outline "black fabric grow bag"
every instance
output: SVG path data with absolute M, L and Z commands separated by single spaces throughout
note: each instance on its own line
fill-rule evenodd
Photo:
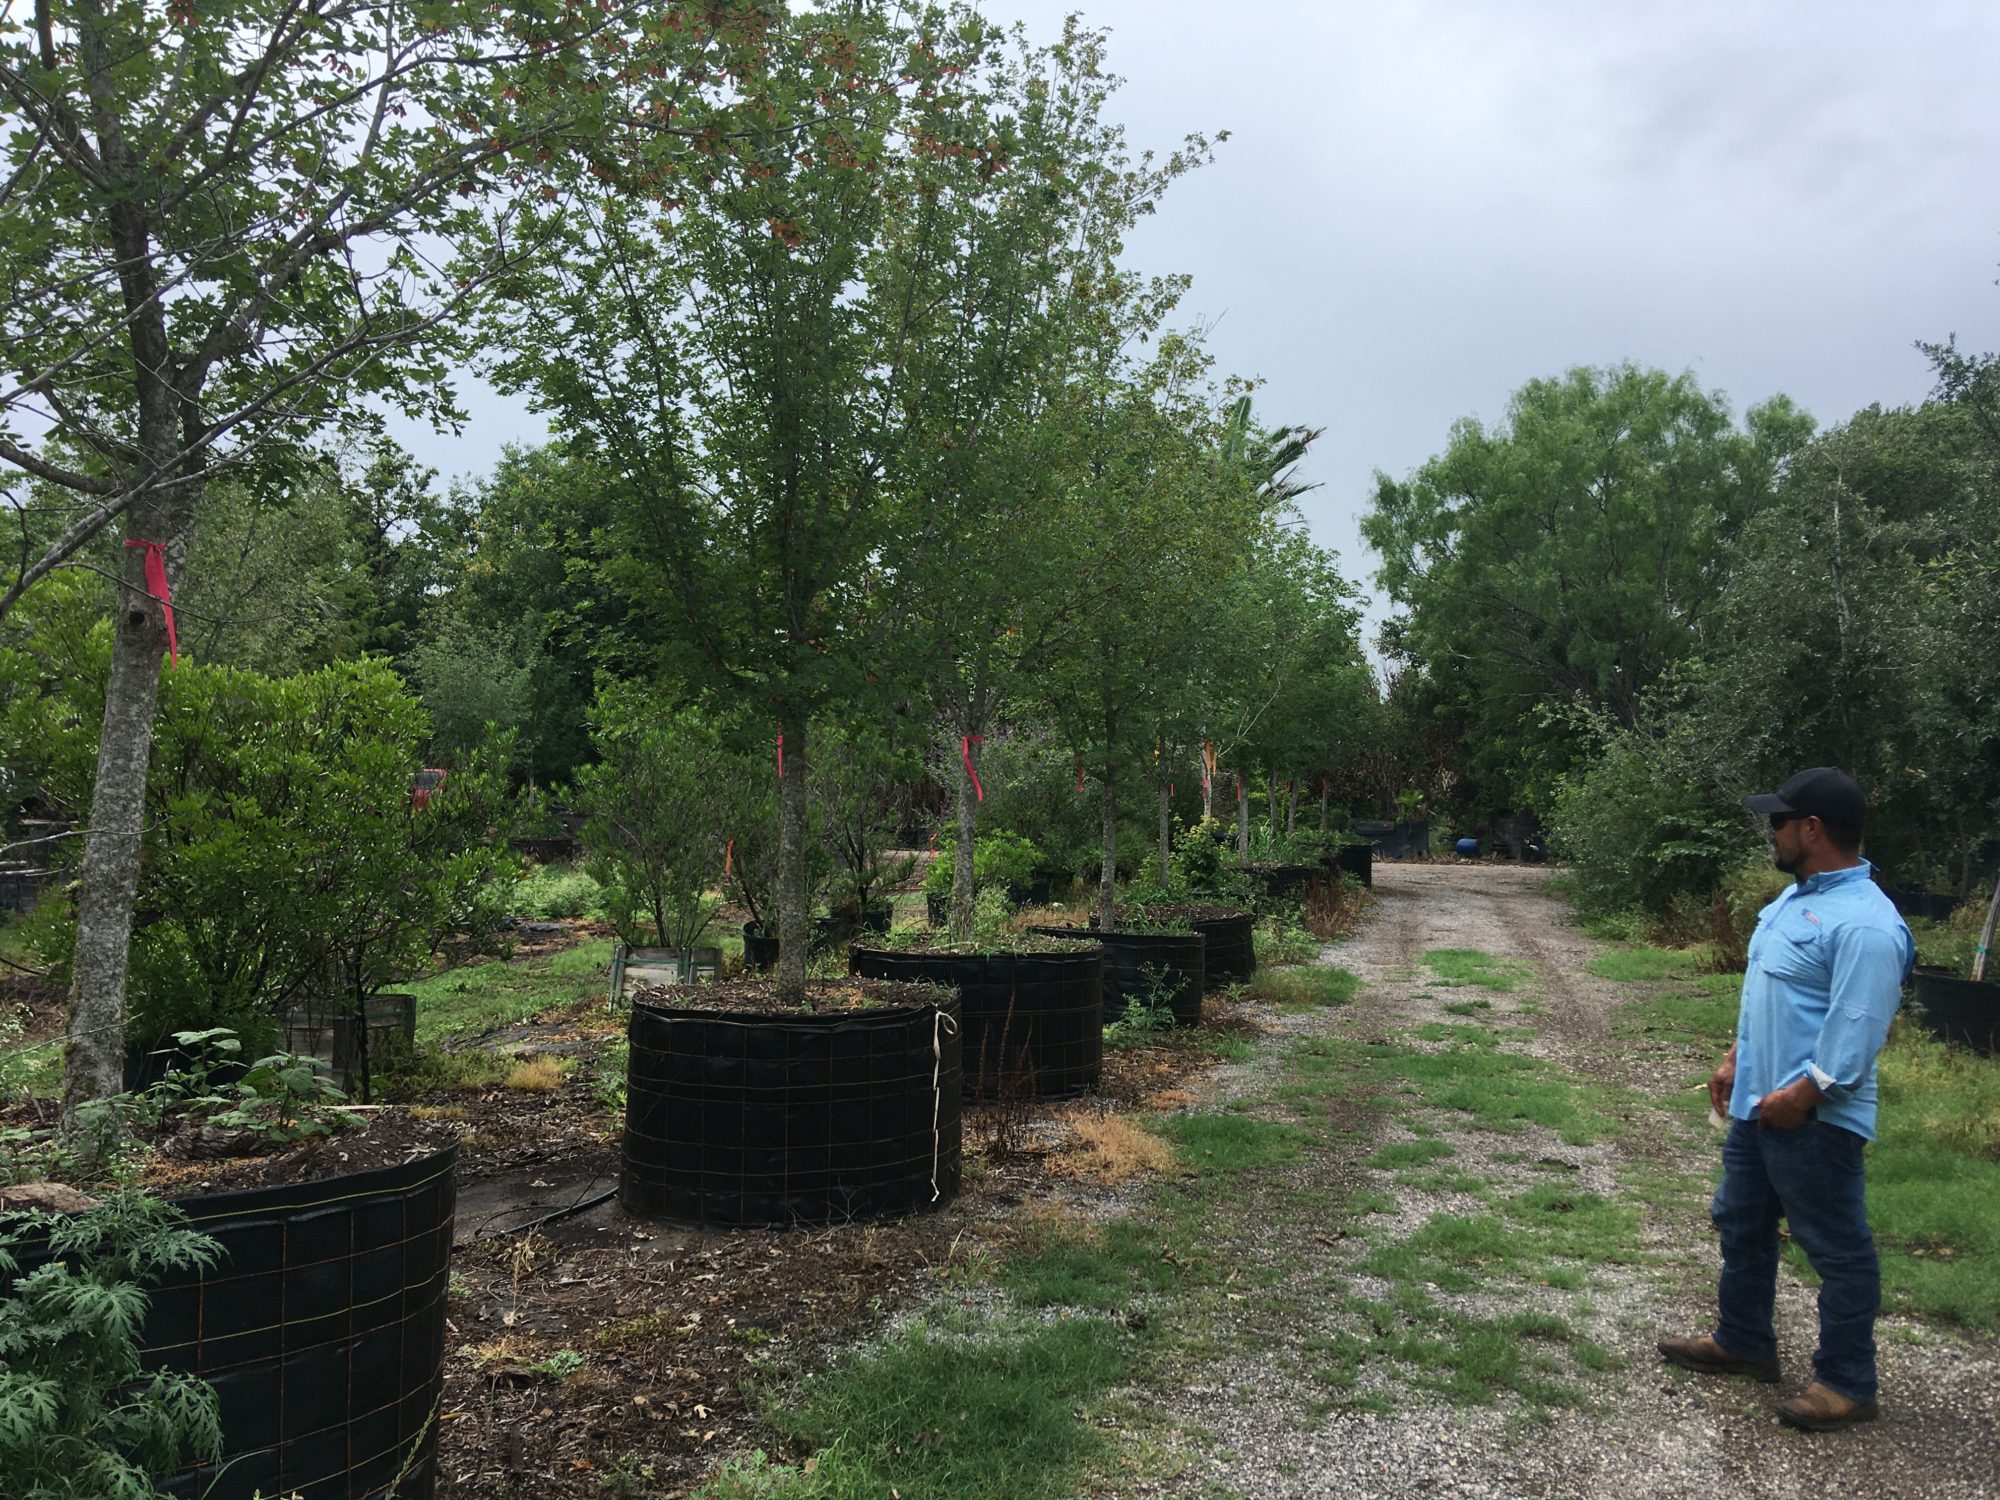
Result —
M 436 1422 L 446 1336 L 446 1296 L 454 1217 L 456 1145 L 407 1163 L 302 1184 L 224 1192 L 174 1200 L 199 1230 L 220 1242 L 223 1255 L 211 1269 L 171 1273 L 154 1288 L 142 1331 L 144 1367 L 197 1375 L 216 1389 L 223 1442 L 220 1463 L 187 1468 L 161 1482 L 168 1495 L 223 1500 L 299 1495 L 305 1500 L 359 1500 L 380 1495 L 419 1500 L 434 1493 Z M 26 1245 L 18 1254 L 23 1275 L 47 1259 Z
M 955 1001 L 942 1004 L 898 1004 L 845 1013 L 777 1015 L 690 1010 L 640 1001 L 629 1022 L 628 1098 L 620 1180 L 621 1201 L 632 1213 L 716 1226 L 776 1226 L 895 1216 L 951 1201 L 961 1177 L 961 1036 Z
M 744 959 L 746 969 L 757 971 L 767 971 L 775 967 L 779 958 L 780 940 L 776 935 L 767 935 L 756 923 L 746 922 L 742 928 Z
M 1372 886 L 1373 846 L 1365 843 L 1337 845 L 1333 850 L 1329 862 L 1334 869 L 1342 873 L 1354 875 L 1364 886 Z
M 1029 930 L 1039 934 L 1099 943 L 1104 947 L 1103 1014 L 1107 1024 L 1124 1018 L 1133 1000 L 1153 995 L 1157 986 L 1168 986 L 1163 996 L 1177 1026 L 1197 1026 L 1201 1020 L 1201 1002 L 1205 989 L 1205 939 L 1198 933 L 1138 933 L 1040 925 Z
M 1913 974 L 1914 998 L 1922 1010 L 1921 1022 L 1939 1038 L 1966 1046 L 1987 1056 L 2000 1056 L 2000 983 L 1967 979 L 1921 967 Z
M 1146 914 L 1150 919 L 1185 923 L 1205 939 L 1204 962 L 1206 987 L 1210 992 L 1250 978 L 1255 972 L 1254 913 L 1237 910 L 1214 916 L 1187 915 L 1184 910 L 1173 907 L 1147 907 Z
M 948 986 L 958 991 L 962 1026 L 965 1088 L 968 1097 L 990 1098 L 1014 1091 L 1030 1091 L 1041 1098 L 1074 1095 L 1096 1088 L 1102 1068 L 1104 949 L 1096 944 L 1068 953 L 938 953 L 854 947 L 850 951 L 850 971 L 864 977 Z

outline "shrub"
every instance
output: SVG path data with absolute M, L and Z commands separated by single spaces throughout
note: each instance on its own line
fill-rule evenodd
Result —
M 176 1030 L 228 1025 L 257 1047 L 274 1038 L 278 1013 L 305 1000 L 359 1002 L 423 963 L 449 935 L 488 935 L 497 924 L 506 860 L 490 843 L 505 806 L 501 793 L 504 744 L 452 769 L 446 787 L 423 807 L 412 806 L 411 785 L 429 730 L 424 713 L 386 664 L 363 660 L 280 680 L 249 671 L 187 665 L 164 677 L 147 789 L 147 824 L 130 959 L 130 1035 L 144 1043 Z M 42 956 L 63 984 L 74 939 L 74 913 L 61 907 L 38 931 Z M 67 807 L 88 806 L 90 792 L 87 767 L 58 762 L 50 790 Z
M 1019 887 L 1031 884 L 1042 867 L 1041 851 L 1028 838 L 1003 830 L 995 830 L 978 836 L 974 845 L 973 864 L 975 889 Z M 925 875 L 924 889 L 927 894 L 948 896 L 953 888 L 955 841 L 948 838 L 940 841 L 939 851 Z
M 1598 757 L 1559 780 L 1551 829 L 1554 847 L 1573 864 L 1577 902 L 1587 915 L 1600 916 L 1635 906 L 1656 917 L 1678 898 L 1707 904 L 1727 871 L 1743 860 L 1753 845 L 1741 810 L 1701 784 L 1671 741 L 1622 730 L 1609 736 Z
M 562 920 L 604 916 L 606 912 L 605 893 L 588 871 L 574 865 L 550 865 L 532 868 L 516 880 L 508 903 L 513 915 L 534 920 Z

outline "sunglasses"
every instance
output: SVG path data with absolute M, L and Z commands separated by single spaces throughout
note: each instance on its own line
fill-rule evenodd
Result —
M 1769 815 L 1769 828 L 1774 831 L 1789 823 L 1802 820 L 1816 815 L 1799 812 L 1789 812 Z

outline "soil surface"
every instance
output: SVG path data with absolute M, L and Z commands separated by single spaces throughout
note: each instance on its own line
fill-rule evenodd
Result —
M 935 1003 L 948 993 L 927 985 L 861 979 L 813 980 L 808 982 L 806 1008 L 781 1000 L 773 980 L 740 979 L 644 989 L 635 997 L 638 1002 L 668 1010 L 690 1010 L 726 1014 L 751 1014 L 776 1018 L 856 1012 L 895 1007 L 915 1007 Z
M 1285 1271 L 1284 1305 L 1308 1311 L 1270 1324 L 1249 1299 L 1220 1314 L 1243 1325 L 1217 1332 L 1229 1356 L 1182 1375 L 1172 1389 L 1134 1393 L 1163 1411 L 1184 1453 L 1181 1471 L 1115 1493 L 1199 1497 L 1663 1497 L 1922 1497 L 1928 1500 L 1989 1500 L 2000 1493 L 2000 1361 L 1991 1342 L 1894 1316 L 1879 1324 L 1882 1419 L 1844 1433 L 1805 1435 L 1778 1425 L 1772 1408 L 1807 1381 L 1815 1329 L 1814 1293 L 1789 1266 L 1781 1275 L 1778 1322 L 1785 1381 L 1775 1387 L 1684 1375 L 1657 1360 L 1656 1338 L 1711 1328 L 1717 1252 L 1698 1198 L 1648 1214 L 1647 1266 L 1600 1265 L 1580 1292 L 1498 1282 L 1446 1303 L 1475 1316 L 1549 1312 L 1578 1326 L 1616 1358 L 1591 1378 L 1585 1407 L 1538 1415 L 1507 1394 L 1490 1406 L 1451 1405 L 1402 1386 L 1379 1413 L 1336 1404 L 1308 1377 L 1314 1348 L 1349 1328 L 1331 1298 L 1314 1298 L 1331 1274 L 1369 1291 L 1355 1264 L 1369 1248 L 1339 1225 L 1266 1224 L 1255 1254 Z M 1357 937 L 1324 955 L 1363 980 L 1351 1007 L 1286 1019 L 1289 1031 L 1371 1041 L 1430 1022 L 1464 1023 L 1445 1006 L 1485 998 L 1511 1049 L 1544 1059 L 1577 1081 L 1616 1084 L 1640 1097 L 1613 1138 L 1578 1147 L 1541 1128 L 1508 1135 L 1462 1128 L 1441 1111 L 1420 1122 L 1453 1148 L 1449 1164 L 1507 1186 L 1539 1174 L 1615 1197 L 1633 1169 L 1676 1170 L 1710 1181 L 1717 1145 L 1704 1128 L 1649 1102 L 1705 1074 L 1711 1060 L 1615 1023 L 1635 988 L 1592 977 L 1584 965 L 1607 947 L 1581 933 L 1535 867 L 1377 863 L 1372 911 Z M 1395 1195 L 1389 1238 L 1413 1232 L 1434 1213 L 1472 1212 L 1480 1205 L 1445 1186 L 1426 1193 L 1365 1164 L 1387 1143 L 1416 1140 L 1398 1106 L 1373 1117 L 1372 1138 L 1305 1154 L 1292 1188 L 1375 1187 Z M 1428 949 L 1472 949 L 1525 966 L 1526 978 L 1507 994 L 1441 984 L 1423 961 Z M 1279 1048 L 1269 1047 L 1221 1080 L 1221 1098 L 1261 1096 L 1276 1075 Z

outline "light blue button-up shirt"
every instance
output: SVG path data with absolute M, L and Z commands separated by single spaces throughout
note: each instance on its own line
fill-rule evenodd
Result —
M 1906 924 L 1871 876 L 1865 860 L 1856 867 L 1818 874 L 1796 883 L 1763 909 L 1750 943 L 1737 1030 L 1737 1072 L 1729 1111 L 1735 1119 L 1754 1120 L 1762 1097 L 1809 1074 L 1825 1095 L 1817 1107 L 1818 1118 L 1874 1140 L 1877 1106 L 1877 1057 L 1901 998 L 1901 986 L 1914 960 L 1914 945 Z

